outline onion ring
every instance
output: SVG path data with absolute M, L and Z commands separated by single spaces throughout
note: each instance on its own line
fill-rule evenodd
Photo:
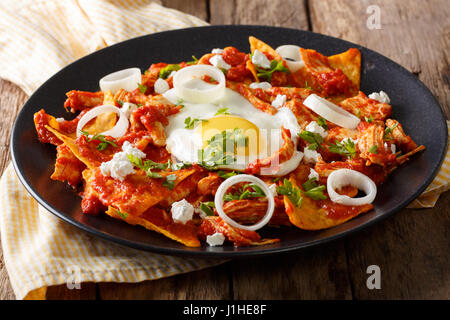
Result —
M 331 102 L 315 94 L 311 94 L 304 100 L 303 105 L 304 105 L 319 115 L 327 120 L 347 129 L 355 129 L 361 120 L 357 117 Z
M 357 206 L 372 203 L 376 197 L 377 191 L 376 183 L 367 176 L 357 171 L 349 169 L 340 169 L 335 171 L 334 171 L 328 176 L 327 183 L 327 191 L 331 201 L 344 205 L 353 206 Z M 365 197 L 357 198 L 351 198 L 346 195 L 340 195 L 334 189 L 342 187 L 347 185 L 350 185 L 364 191 L 367 195 Z
M 141 72 L 139 68 L 128 68 L 108 74 L 99 80 L 99 86 L 102 91 L 111 91 L 114 95 L 119 89 L 123 89 L 127 91 L 132 91 L 136 89 L 141 81 Z
M 196 103 L 208 103 L 219 99 L 225 94 L 225 77 L 222 71 L 215 67 L 208 65 L 195 65 L 180 69 L 173 77 L 173 86 L 177 95 L 185 101 Z M 201 78 L 206 75 L 219 82 L 215 85 L 209 84 L 201 80 Z M 201 83 L 203 88 L 198 88 L 192 87 Z M 198 83 L 194 83 L 196 79 Z
M 276 51 L 285 61 L 290 71 L 293 73 L 304 67 L 304 63 L 301 56 L 300 51 L 300 47 L 295 45 L 282 45 L 277 48 Z
M 88 122 L 96 117 L 101 114 L 108 112 L 113 112 L 119 115 L 119 119 L 113 128 L 107 131 L 100 133 L 105 136 L 110 136 L 114 138 L 118 138 L 123 136 L 126 132 L 129 126 L 129 122 L 125 113 L 118 108 L 114 106 L 108 105 L 103 105 L 94 108 L 85 113 L 79 121 L 77 127 L 77 137 L 83 135 L 81 131 Z
M 254 176 L 242 174 L 231 177 L 225 180 L 219 187 L 215 195 L 214 203 L 217 211 L 220 217 L 227 223 L 234 227 L 246 230 L 253 231 L 257 230 L 261 228 L 268 223 L 272 216 L 274 211 L 274 207 L 275 207 L 273 194 L 270 190 L 268 186 L 260 179 Z M 268 208 L 264 217 L 257 223 L 253 225 L 249 226 L 242 225 L 238 223 L 226 215 L 223 209 L 223 198 L 227 190 L 233 185 L 240 182 L 252 182 L 261 187 L 265 194 L 268 200 Z

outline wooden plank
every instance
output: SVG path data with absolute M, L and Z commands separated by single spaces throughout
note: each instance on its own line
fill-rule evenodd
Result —
M 210 24 L 239 24 L 262 25 L 280 26 L 301 29 L 308 29 L 308 21 L 306 13 L 306 6 L 304 0 L 230 0 L 226 1 L 220 0 L 210 0 Z
M 448 299 L 450 287 L 450 275 L 448 267 L 450 256 L 448 248 L 450 194 L 443 194 L 434 209 L 418 210 L 405 209 L 390 219 L 346 240 L 346 245 L 354 297 L 358 299 L 371 299 L 375 298 L 388 299 Z M 369 16 L 365 11 L 374 1 L 311 0 L 310 5 L 312 30 L 352 41 L 375 50 L 387 56 L 404 66 L 419 77 L 430 89 L 440 102 L 448 118 L 450 114 L 449 62 L 447 53 L 450 47 L 448 16 L 450 12 L 448 1 L 442 0 L 425 1 L 411 0 L 406 6 L 404 1 L 396 0 L 376 1 L 380 9 L 381 29 L 371 30 L 365 26 Z M 381 290 L 369 290 L 366 285 L 367 276 L 366 268 L 373 264 L 381 267 Z
M 207 6 L 207 0 L 162 0 L 161 3 L 166 7 L 182 11 L 182 12 L 193 15 L 201 19 L 206 21 L 208 17 Z
M 0 177 L 6 166 L 10 162 L 9 141 L 10 135 L 13 123 L 18 111 L 27 99 L 27 95 L 17 86 L 0 78 L 0 113 L 3 115 L 0 118 Z M 0 300 L 7 300 L 16 299 L 10 283 L 8 274 L 4 263 L 2 250 L 0 245 Z
M 233 290 L 235 299 L 336 299 L 352 299 L 351 288 L 347 272 L 348 272 L 343 240 L 304 251 L 255 259 L 240 260 L 233 263 Z
M 312 31 L 330 35 L 357 43 L 379 52 L 397 62 L 418 76 L 428 87 L 438 99 L 448 118 L 450 117 L 450 70 L 448 52 L 450 45 L 449 21 L 450 7 L 447 0 L 432 0 L 428 1 L 410 0 L 407 4 L 401 0 L 389 0 L 375 1 L 380 9 L 380 19 L 381 29 L 370 30 L 367 26 L 367 20 L 370 15 L 366 13 L 368 7 L 375 2 L 370 0 L 355 1 L 349 0 L 311 0 L 309 5 L 311 16 Z
M 229 266 L 227 264 L 219 266 L 194 272 L 157 280 L 143 282 L 134 284 L 99 283 L 99 297 L 102 299 L 167 299 L 171 300 L 176 299 L 180 300 L 191 299 L 209 299 L 216 300 L 229 299 L 231 295 L 229 284 Z

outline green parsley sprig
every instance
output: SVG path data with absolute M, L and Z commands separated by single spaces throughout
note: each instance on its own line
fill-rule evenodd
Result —
M 228 193 L 224 195 L 224 201 L 241 200 L 253 198 L 267 197 L 266 196 L 264 192 L 258 185 L 254 184 L 246 184 L 241 188 L 239 189 L 237 193 Z
M 383 139 L 386 140 L 393 140 L 389 138 L 389 136 L 398 125 L 398 123 L 397 123 L 395 124 L 391 127 L 386 127 L 384 132 Z
M 330 152 L 346 156 L 350 159 L 354 158 L 356 155 L 356 147 L 354 142 L 350 139 L 346 139 L 341 142 L 340 143 L 337 139 L 334 144 L 330 144 L 328 149 Z
M 192 129 L 198 124 L 196 123 L 203 122 L 207 122 L 208 120 L 201 119 L 195 118 L 187 117 L 184 122 L 185 124 L 185 128 L 188 129 Z
M 148 89 L 146 85 L 143 85 L 139 83 L 137 83 L 139 90 L 142 94 L 145 94 L 147 90 Z
M 207 216 L 214 216 L 215 214 L 214 212 L 215 206 L 214 202 L 210 201 L 208 202 L 201 202 L 199 208 L 200 206 L 200 210 L 204 212 Z
M 283 185 L 279 186 L 277 186 L 276 190 L 278 194 L 284 195 L 287 196 L 290 201 L 297 207 L 301 208 L 303 200 L 301 193 L 301 190 L 297 187 L 292 186 L 292 182 L 285 178 L 283 181 Z
M 311 178 L 303 184 L 302 185 L 304 189 L 304 195 L 305 195 L 314 200 L 323 200 L 327 199 L 327 197 L 324 193 L 325 187 L 325 185 L 319 185 L 316 178 Z
M 160 70 L 159 77 L 160 78 L 164 79 L 168 78 L 173 71 L 177 71 L 181 69 L 180 65 L 176 64 L 170 64 Z
M 262 69 L 255 65 L 256 71 L 257 69 L 257 74 L 258 78 L 262 78 L 268 80 L 266 81 L 271 82 L 272 74 L 277 71 L 282 72 L 289 74 L 290 72 L 288 68 L 287 68 L 283 65 L 283 61 L 272 60 L 270 64 L 270 68 L 268 69 Z
M 323 142 L 323 138 L 320 134 L 311 132 L 306 130 L 303 130 L 302 132 L 298 134 L 300 138 L 301 138 L 309 143 L 308 149 L 312 150 L 316 150 L 321 148 L 321 143 Z
M 85 131 L 81 131 L 81 133 L 87 137 L 87 142 L 90 142 L 94 140 L 101 141 L 97 146 L 96 149 L 100 151 L 102 151 L 108 148 L 109 144 L 110 145 L 114 147 L 117 147 L 117 144 L 114 142 L 106 139 L 104 135 L 98 134 L 94 135 L 91 137 L 89 133 Z

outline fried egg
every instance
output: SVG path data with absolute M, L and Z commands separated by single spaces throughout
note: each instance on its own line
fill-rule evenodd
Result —
M 167 149 L 178 161 L 191 163 L 205 161 L 215 156 L 220 158 L 222 154 L 211 153 L 211 145 L 221 145 L 225 151 L 224 155 L 230 155 L 234 159 L 222 164 L 217 165 L 217 168 L 244 171 L 248 164 L 258 159 L 263 159 L 269 157 L 281 148 L 283 144 L 281 133 L 281 127 L 288 129 L 295 144 L 297 140 L 297 135 L 301 130 L 295 116 L 289 108 L 285 107 L 280 108 L 276 114 L 272 115 L 258 109 L 240 94 L 226 87 L 223 96 L 213 102 L 205 103 L 198 103 L 182 102 L 176 93 L 175 89 L 171 89 L 162 95 L 172 103 L 185 105 L 180 112 L 169 117 L 169 124 L 165 129 L 167 140 Z M 266 175 L 285 175 L 297 167 L 303 155 L 301 152 L 296 151 L 292 158 L 269 171 Z M 219 140 L 226 131 L 232 142 L 228 139 L 222 145 Z M 196 80 L 196 86 L 210 86 L 210 84 L 200 80 Z M 235 139 L 244 137 L 244 140 Z

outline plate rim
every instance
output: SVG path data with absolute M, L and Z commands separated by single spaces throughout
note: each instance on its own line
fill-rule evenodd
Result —
M 204 258 L 243 258 L 295 251 L 325 244 L 361 231 L 390 217 L 404 208 L 421 194 L 430 184 L 439 172 L 445 157 L 448 146 L 448 134 L 445 135 L 445 145 L 439 157 L 439 161 L 423 184 L 409 197 L 403 200 L 397 207 L 382 215 L 375 217 L 371 220 L 349 229 L 333 235 L 303 243 L 296 243 L 282 247 L 265 249 L 261 246 L 259 250 L 218 252 L 210 251 L 189 251 L 190 247 L 182 248 L 168 248 L 141 243 L 126 239 L 117 237 L 88 226 L 55 209 L 33 188 L 31 184 L 21 171 L 16 154 L 18 148 L 15 143 L 18 137 L 18 119 L 25 114 L 25 107 L 32 98 L 61 72 L 75 64 L 89 58 L 93 55 L 101 54 L 110 48 L 125 45 L 129 42 L 157 35 L 204 29 L 259 29 L 264 28 L 268 29 L 287 30 L 291 32 L 310 33 L 325 39 L 338 40 L 349 46 L 361 48 L 382 57 L 394 67 L 397 71 L 405 74 L 412 75 L 406 68 L 382 54 L 361 45 L 342 39 L 306 30 L 262 25 L 213 25 L 169 30 L 145 35 L 129 39 L 101 49 L 76 60 L 59 70 L 37 88 L 20 109 L 14 121 L 10 138 L 10 152 L 14 170 L 20 181 L 30 195 L 41 205 L 55 216 L 72 225 L 92 235 L 119 245 L 145 251 L 171 255 Z M 440 104 L 430 90 L 420 79 L 416 78 L 416 81 L 433 101 L 438 105 L 442 121 L 445 127 L 447 126 L 446 117 Z

